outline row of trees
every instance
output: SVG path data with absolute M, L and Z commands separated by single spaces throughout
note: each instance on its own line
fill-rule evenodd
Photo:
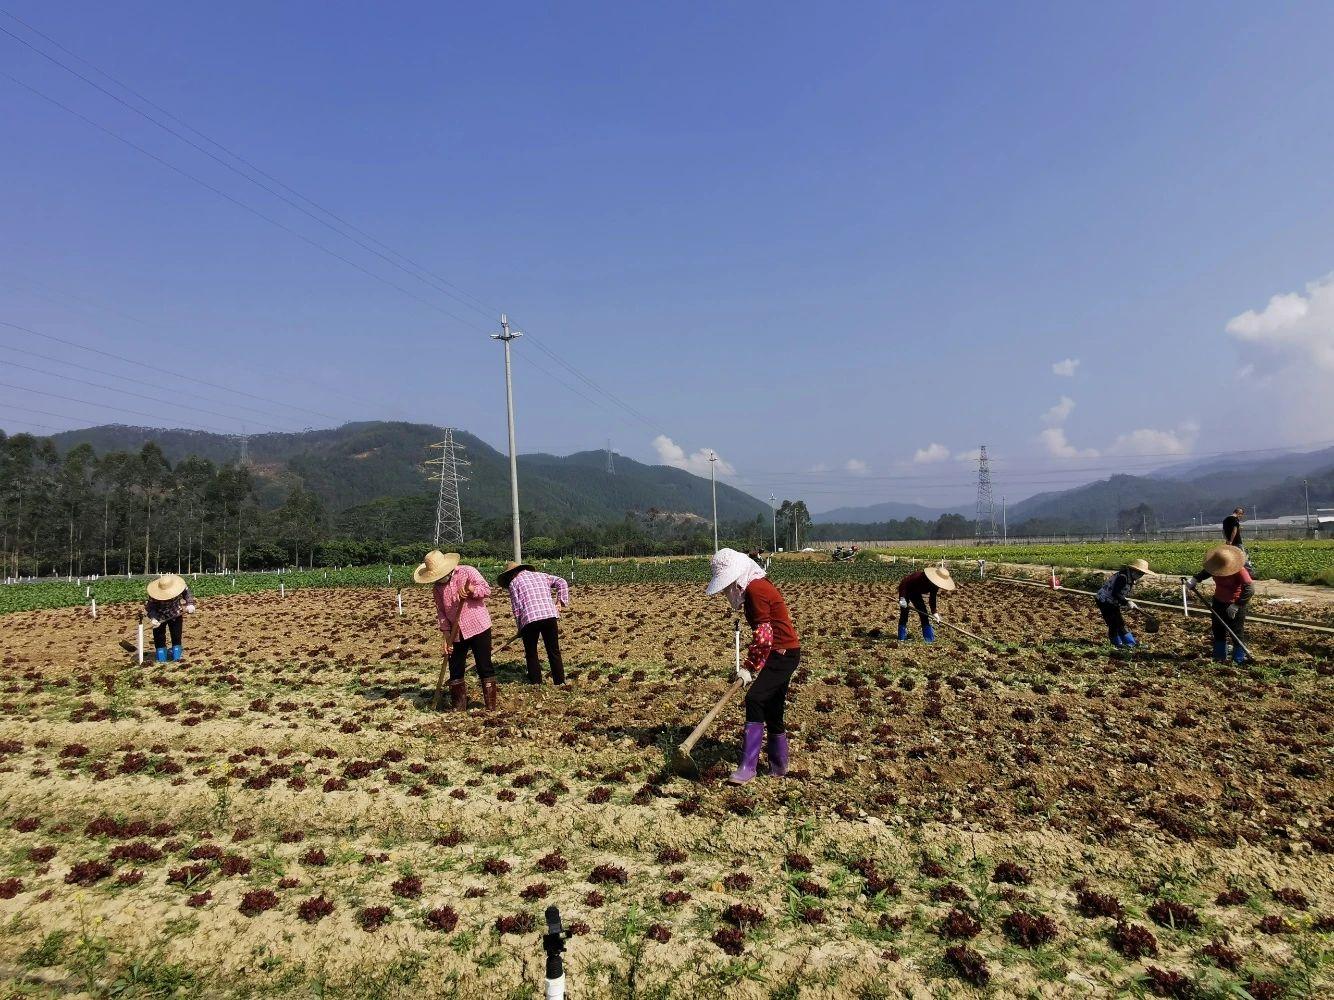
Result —
M 151 442 L 137 452 L 112 451 L 98 457 L 89 445 L 79 445 L 61 456 L 49 439 L 23 434 L 7 436 L 0 432 L 0 566 L 4 576 L 109 574 L 234 569 L 242 566 L 279 565 L 310 557 L 327 521 L 318 499 L 296 486 L 278 511 L 258 510 L 250 470 L 231 463 L 220 465 L 191 455 L 173 468 L 157 445 Z

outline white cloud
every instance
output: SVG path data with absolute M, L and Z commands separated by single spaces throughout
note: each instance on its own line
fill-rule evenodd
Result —
M 1330 392 L 1330 373 L 1334 371 L 1334 273 L 1308 283 L 1303 291 L 1274 295 L 1263 309 L 1243 312 L 1227 322 L 1226 331 L 1238 348 L 1241 362 L 1238 380 L 1251 406 L 1253 429 L 1264 427 L 1269 434 L 1295 437 L 1328 436 L 1328 428 L 1334 421 L 1334 393 Z
M 854 475 L 866 475 L 869 471 L 869 465 L 863 460 L 855 458 L 849 458 L 845 464 L 845 470 Z
M 689 455 L 667 435 L 659 435 L 652 442 L 662 464 L 681 469 L 706 477 L 710 475 L 710 449 L 702 448 Z M 719 476 L 735 475 L 735 468 L 719 455 L 715 469 Z
M 828 465 L 824 463 L 817 463 L 808 469 L 808 473 L 820 474 L 829 472 L 830 470 Z
M 1118 436 L 1114 443 L 1107 450 L 1108 455 L 1184 455 L 1190 453 L 1198 436 L 1199 426 L 1195 421 L 1187 421 L 1174 430 L 1139 429 Z
M 1067 440 L 1064 428 L 1059 426 L 1046 428 L 1038 436 L 1051 456 L 1061 458 L 1090 458 L 1097 457 L 1099 453 L 1096 449 L 1081 449 L 1073 445 Z
M 976 462 L 980 459 L 981 451 L 980 447 L 955 453 L 953 457 L 956 461 L 965 462 Z
M 918 450 L 914 453 L 913 462 L 917 464 L 927 464 L 945 461 L 950 457 L 950 450 L 942 444 L 932 443 L 926 447 Z
M 1058 426 L 1063 424 L 1075 407 L 1075 402 L 1068 396 L 1062 395 L 1058 403 L 1052 407 L 1045 413 L 1043 418 L 1044 422 L 1050 426 Z
M 1226 326 L 1227 332 L 1238 341 L 1251 347 L 1273 366 L 1281 367 L 1292 363 L 1311 363 L 1324 370 L 1334 371 L 1334 273 L 1306 285 L 1306 295 L 1297 292 L 1274 295 L 1262 311 L 1249 310 L 1231 319 Z
M 1074 377 L 1081 362 L 1077 359 L 1067 358 L 1052 364 L 1051 369 L 1054 375 L 1064 377 Z

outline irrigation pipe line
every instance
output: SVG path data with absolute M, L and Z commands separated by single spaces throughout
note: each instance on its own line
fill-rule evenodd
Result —
M 1251 615 L 1247 615 L 1247 622 L 1271 625 L 1277 627 L 1309 631 L 1334 636 L 1334 628 L 1306 623 Z M 1043 582 L 1023 579 L 989 575 L 986 579 L 1049 590 L 1049 585 Z M 1148 600 L 1136 599 L 1136 605 L 1149 606 L 1182 613 L 1181 605 Z M 1097 597 L 1095 592 L 1062 586 L 1055 592 L 1092 596 Z

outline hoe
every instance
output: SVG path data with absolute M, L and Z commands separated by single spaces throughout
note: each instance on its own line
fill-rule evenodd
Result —
M 684 775 L 697 775 L 700 770 L 690 753 L 698 741 L 711 727 L 722 710 L 744 686 L 744 682 L 738 677 L 710 709 L 691 733 L 672 753 L 670 765 L 674 772 Z M 736 668 L 740 669 L 740 621 L 734 621 L 734 646 Z

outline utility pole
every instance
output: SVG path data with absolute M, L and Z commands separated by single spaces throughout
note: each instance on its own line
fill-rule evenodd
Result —
M 716 468 L 717 456 L 711 449 L 709 456 L 711 475 L 712 508 L 713 512 L 713 536 L 716 553 L 719 549 L 718 526 L 716 491 Z
M 445 428 L 445 439 L 430 446 L 431 449 L 440 449 L 440 457 L 428 460 L 425 465 L 439 467 L 429 478 L 439 483 L 434 539 L 434 545 L 438 548 L 443 540 L 450 545 L 460 545 L 463 541 L 463 531 L 461 513 L 460 484 L 467 479 L 459 475 L 458 466 L 470 464 L 457 454 L 464 447 L 455 442 L 453 428 Z
M 1008 542 L 1007 508 L 1007 498 L 1002 495 L 1002 538 L 1003 542 Z
M 772 493 L 769 499 L 773 521 L 773 542 L 771 551 L 776 553 L 777 549 L 776 540 L 776 506 L 777 498 Z M 1308 505 L 1309 508 L 1309 500 Z
M 1310 517 L 1309 494 L 1309 481 L 1304 478 L 1303 483 L 1305 495 L 1305 528 L 1307 536 L 1310 537 Z
M 504 360 L 508 429 L 509 457 L 512 512 L 513 558 L 516 563 L 522 561 L 520 519 L 512 385 L 511 354 L 511 342 L 523 334 L 519 331 L 511 329 L 506 315 L 502 313 L 500 317 L 502 332 L 490 334 L 491 339 L 501 341 L 504 346 Z

